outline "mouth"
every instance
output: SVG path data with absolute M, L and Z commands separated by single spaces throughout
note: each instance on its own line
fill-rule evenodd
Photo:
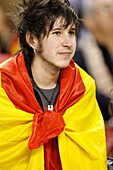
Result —
M 69 56 L 73 53 L 71 52 L 59 52 L 60 55 L 67 56 Z

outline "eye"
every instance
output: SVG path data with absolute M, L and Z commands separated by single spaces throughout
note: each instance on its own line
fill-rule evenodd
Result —
M 75 35 L 75 31 L 69 31 L 70 36 L 71 35 Z
M 60 31 L 57 31 L 53 32 L 53 34 L 58 35 L 60 34 Z

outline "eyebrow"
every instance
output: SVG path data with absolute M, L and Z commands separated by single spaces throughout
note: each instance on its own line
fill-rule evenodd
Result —
M 65 29 L 64 27 L 56 27 L 58 28 L 54 28 L 50 31 L 53 31 Z M 73 27 L 68 30 L 71 30 L 76 31 L 76 29 L 77 28 Z
M 73 26 L 70 30 L 76 31 L 76 28 L 74 27 Z

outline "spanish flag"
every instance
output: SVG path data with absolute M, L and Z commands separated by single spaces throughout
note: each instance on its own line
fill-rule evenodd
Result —
M 58 147 L 62 170 L 107 170 L 106 143 L 105 134 L 105 130 L 103 118 L 97 103 L 95 95 L 95 83 L 93 79 L 71 60 L 70 65 L 66 68 L 61 70 L 60 85 L 60 90 L 57 101 L 54 107 L 54 111 L 50 112 L 50 111 L 43 112 L 40 106 L 35 97 L 30 79 L 27 71 L 26 66 L 24 61 L 23 52 L 21 51 L 16 57 L 11 58 L 0 66 L 0 169 L 5 170 L 48 170 L 45 165 L 45 159 L 44 154 L 45 150 L 44 146 L 49 146 L 48 143 L 57 137 L 58 141 Z M 50 147 L 46 147 L 46 152 L 50 151 Z M 54 168 L 57 170 L 57 166 Z M 52 159 L 50 157 L 50 162 Z

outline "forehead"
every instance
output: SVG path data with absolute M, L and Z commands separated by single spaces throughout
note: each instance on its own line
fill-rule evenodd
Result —
M 67 28 L 67 27 L 71 28 L 74 27 L 75 29 L 75 25 L 76 24 L 72 23 L 69 25 L 67 25 L 66 19 L 62 17 L 61 17 L 57 18 L 57 19 L 54 24 L 53 27 L 53 29 L 58 27 L 63 28 Z
M 113 0 L 95 0 L 94 5 L 95 6 L 100 6 L 98 7 L 105 6 L 113 5 Z

